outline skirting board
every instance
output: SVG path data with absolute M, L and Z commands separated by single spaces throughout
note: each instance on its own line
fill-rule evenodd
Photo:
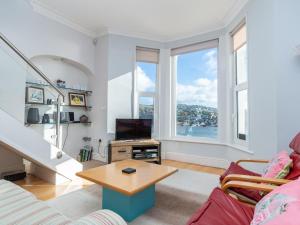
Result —
M 165 152 L 164 155 L 165 159 L 173 160 L 183 162 L 196 164 L 213 167 L 222 168 L 227 169 L 231 162 L 225 159 L 214 158 L 210 157 L 206 157 L 195 155 L 181 153 L 171 152 Z

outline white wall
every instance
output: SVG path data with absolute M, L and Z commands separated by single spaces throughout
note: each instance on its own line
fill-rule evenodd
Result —
M 0 31 L 23 52 L 29 58 L 38 55 L 50 55 L 61 56 L 83 64 L 93 72 L 95 63 L 94 54 L 95 47 L 94 47 L 92 38 L 73 30 L 70 28 L 55 21 L 49 19 L 34 12 L 28 0 L 1 0 L 0 15 Z
M 276 61 L 274 64 L 278 74 L 277 84 L 276 88 L 277 94 L 277 120 L 278 125 L 277 129 L 278 145 L 278 149 L 287 149 L 291 139 L 300 129 L 300 106 L 299 102 L 300 90 L 299 86 L 300 82 L 300 56 L 295 54 L 294 48 L 300 44 L 300 31 L 299 27 L 300 15 L 299 11 L 300 7 L 300 2 L 296 0 L 290 0 L 280 1 L 278 0 L 276 7 L 276 25 L 277 29 L 274 38 L 276 38 Z
M 125 117 L 130 118 L 132 114 L 132 107 L 131 103 L 132 99 L 132 82 L 134 71 L 135 56 L 136 46 L 141 46 L 159 49 L 163 47 L 163 44 L 158 42 L 135 38 L 131 38 L 118 35 L 109 34 L 99 38 L 97 43 L 96 56 L 96 75 L 91 82 L 92 88 L 95 91 L 92 97 L 93 104 L 97 107 L 92 113 L 92 118 L 93 122 L 91 134 L 93 138 L 93 143 L 94 149 L 98 149 L 98 139 L 102 138 L 102 143 L 100 147 L 100 151 L 102 155 L 107 151 L 108 141 L 114 139 L 115 121 L 116 118 Z M 99 85 L 99 89 L 95 90 L 93 86 Z

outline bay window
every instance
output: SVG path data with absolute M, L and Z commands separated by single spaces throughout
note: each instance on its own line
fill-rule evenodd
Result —
M 218 135 L 218 83 L 218 40 L 204 42 L 177 48 L 171 50 L 172 72 L 174 80 L 173 85 L 174 112 L 173 127 L 173 136 L 185 138 L 217 139 Z
M 159 49 L 154 49 L 141 47 L 137 47 L 136 52 L 135 87 L 135 94 L 134 98 L 135 106 L 135 113 L 134 117 L 142 119 L 152 119 L 153 123 L 152 132 L 155 135 L 157 132 L 158 120 L 157 122 L 158 102 L 157 94 L 158 86 L 158 76 L 159 54 Z
M 247 143 L 248 139 L 248 129 L 249 131 L 248 122 L 248 70 L 247 47 L 247 31 L 245 22 L 241 23 L 232 33 L 233 49 L 233 54 L 234 82 L 233 86 L 234 94 L 233 92 L 234 100 L 234 141 L 240 143 Z

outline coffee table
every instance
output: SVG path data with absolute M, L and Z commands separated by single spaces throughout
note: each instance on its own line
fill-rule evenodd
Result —
M 125 160 L 77 173 L 78 176 L 103 186 L 102 207 L 104 209 L 109 209 L 117 213 L 121 216 L 128 222 L 130 222 L 143 213 L 154 206 L 155 202 L 155 184 L 165 178 L 175 173 L 177 169 L 172 167 L 154 164 L 136 160 Z M 129 168 L 136 168 L 136 172 L 132 174 L 128 174 L 122 173 L 122 169 Z

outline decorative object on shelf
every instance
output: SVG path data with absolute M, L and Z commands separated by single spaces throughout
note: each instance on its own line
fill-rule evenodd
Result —
M 80 118 L 80 123 L 88 123 L 88 117 L 86 115 L 82 115 Z
M 39 109 L 37 108 L 29 108 L 27 118 L 27 123 L 32 124 L 38 124 L 40 119 L 39 114 Z
M 44 114 L 42 120 L 42 122 L 43 124 L 50 123 L 50 118 L 49 114 Z
M 27 87 L 26 90 L 26 103 L 37 104 L 44 104 L 44 90 L 43 88 L 31 87 Z
M 56 82 L 57 86 L 61 88 L 65 88 L 66 86 L 66 82 L 62 80 L 58 79 Z
M 54 102 L 54 100 L 52 99 L 47 99 L 46 104 L 48 105 L 52 105 Z
M 79 93 L 75 93 L 69 92 L 69 102 L 70 106 L 73 106 L 86 107 L 86 98 L 85 94 Z
M 74 121 L 74 112 L 69 112 L 69 121 L 72 122 Z

